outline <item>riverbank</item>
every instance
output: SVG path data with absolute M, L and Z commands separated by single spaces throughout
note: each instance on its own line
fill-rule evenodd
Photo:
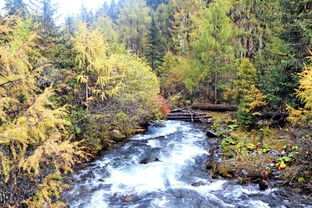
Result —
M 293 191 L 305 194 L 311 194 L 312 187 L 311 174 L 311 164 L 302 164 L 302 156 L 306 151 L 300 142 L 302 138 L 298 138 L 299 135 L 308 137 L 310 132 L 304 132 L 304 130 L 294 129 L 286 125 L 282 127 L 272 127 L 268 124 L 257 130 L 247 131 L 241 129 L 235 123 L 235 119 L 233 113 L 223 113 L 207 112 L 213 119 L 213 125 L 210 127 L 220 136 L 217 138 L 209 138 L 215 143 L 214 148 L 210 151 L 210 155 L 206 165 L 211 171 L 211 176 L 215 178 L 224 178 L 232 180 L 237 180 L 244 184 L 257 183 L 260 189 L 264 190 L 268 188 L 279 187 L 283 186 L 292 188 Z

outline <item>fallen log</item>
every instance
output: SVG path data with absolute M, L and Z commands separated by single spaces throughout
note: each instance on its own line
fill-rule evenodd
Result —
M 204 113 L 193 113 L 195 112 L 191 113 L 187 113 L 183 112 L 184 113 L 169 113 L 168 116 L 174 115 L 175 116 L 206 116 L 206 114 Z
M 188 117 L 167 117 L 167 120 L 192 120 L 197 121 L 201 120 L 201 118 L 195 117 L 194 118 Z
M 197 110 L 202 110 L 215 111 L 220 112 L 231 111 L 235 111 L 237 110 L 237 106 L 228 104 L 195 104 L 197 105 L 192 105 L 192 109 Z

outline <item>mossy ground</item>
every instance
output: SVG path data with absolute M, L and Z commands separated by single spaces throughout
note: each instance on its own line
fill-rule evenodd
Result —
M 218 139 L 220 144 L 220 149 L 218 155 L 220 160 L 207 163 L 207 167 L 212 170 L 210 175 L 217 177 L 235 178 L 247 183 L 252 182 L 258 182 L 261 180 L 265 180 L 269 181 L 271 185 L 276 184 L 287 184 L 302 188 L 309 192 L 311 191 L 311 173 L 308 171 L 302 174 L 298 174 L 302 166 L 297 161 L 301 151 L 298 142 L 294 136 L 294 130 L 292 127 L 285 125 L 282 127 L 261 124 L 261 128 L 248 131 L 241 129 L 236 123 L 235 114 L 231 112 L 229 113 L 207 112 L 207 114 L 213 117 L 213 122 L 212 129 L 216 131 L 220 136 Z

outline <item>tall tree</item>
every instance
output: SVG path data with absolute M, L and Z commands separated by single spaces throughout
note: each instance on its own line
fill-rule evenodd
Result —
M 109 8 L 109 4 L 107 2 L 103 2 L 105 3 L 100 7 L 96 13 L 96 17 L 102 16 L 106 15 L 104 16 L 108 15 Z
M 228 15 L 233 5 L 233 0 L 216 0 L 209 4 L 208 8 L 199 11 L 199 15 L 192 19 L 196 23 L 196 28 L 192 35 L 192 41 L 191 43 L 193 56 L 192 57 L 192 67 L 188 73 L 188 77 L 186 80 L 186 85 L 189 90 L 193 91 L 197 88 L 201 89 L 206 94 L 207 98 L 216 103 L 222 100 L 221 94 L 231 82 L 235 66 L 235 53 L 234 42 L 237 29 L 236 27 Z
M 172 31 L 174 19 L 174 15 L 175 9 L 173 5 L 168 3 L 169 4 L 162 4 L 157 7 L 156 13 L 157 19 L 157 23 L 159 26 L 161 32 L 162 40 L 163 44 L 164 42 L 164 47 L 167 49 L 165 50 L 169 50 L 173 51 L 174 50 L 174 46 L 172 36 Z
M 116 0 L 112 0 L 109 7 L 108 12 L 108 16 L 115 22 L 117 18 L 118 14 L 118 10 L 117 5 L 115 1 Z
M 86 23 L 81 23 L 78 28 L 73 39 L 74 44 L 73 49 L 75 53 L 77 75 L 76 80 L 83 85 L 84 95 L 84 105 L 88 108 L 89 104 L 95 96 L 99 96 L 103 100 L 108 96 L 116 94 L 118 90 L 118 83 L 112 79 L 111 74 L 112 68 L 106 58 L 107 58 L 108 45 L 103 36 L 98 29 L 93 30 L 89 30 Z M 116 85 L 111 84 L 116 82 Z
M 164 49 L 163 44 L 161 38 L 161 34 L 159 28 L 155 19 L 153 16 L 149 30 L 148 42 L 145 53 L 145 57 L 146 57 L 151 67 L 156 73 L 159 77 L 160 76 L 160 72 L 159 70 L 163 62 L 164 54 Z
M 154 10 L 156 10 L 160 4 L 167 2 L 167 0 L 146 0 L 148 6 L 149 6 Z
M 259 80 L 259 87 L 267 96 L 269 103 L 269 107 L 273 110 L 284 110 L 287 105 L 295 106 L 299 104 L 296 98 L 296 94 L 295 90 L 298 86 L 298 77 L 295 75 L 302 70 L 305 57 L 308 56 L 308 50 L 311 46 L 312 40 L 311 35 L 312 31 L 310 26 L 311 24 L 311 9 L 312 1 L 310 0 L 290 1 L 273 1 L 271 0 L 258 3 L 259 13 L 267 28 L 261 56 L 257 56 L 255 63 L 260 73 Z
M 6 9 L 8 14 L 10 15 L 19 14 L 21 16 L 25 17 L 27 8 L 26 5 L 23 0 L 5 0 L 5 9 Z
M 146 45 L 147 41 L 148 28 L 150 24 L 151 18 L 149 14 L 150 12 L 150 8 L 146 6 L 145 0 L 133 0 L 129 1 L 126 1 L 123 7 L 119 9 L 120 15 L 117 20 L 117 24 L 119 29 L 121 39 L 125 44 L 128 49 L 132 51 L 139 56 L 143 56 L 144 52 L 144 49 Z
M 82 2 L 79 15 L 79 19 L 83 22 L 87 23 L 88 25 L 92 23 L 91 22 L 93 21 L 93 13 L 85 7 L 84 2 L 83 0 Z
M 192 21 L 192 16 L 195 16 L 198 12 L 199 11 L 205 8 L 205 2 L 202 0 L 190 0 L 186 1 L 182 0 L 175 0 L 171 2 L 172 5 L 175 9 L 173 16 L 172 27 L 171 31 L 174 45 L 174 49 L 176 53 L 180 53 L 181 54 L 186 53 L 189 49 L 190 45 L 189 44 L 191 40 L 191 34 L 194 28 L 193 19 Z
M 42 3 L 41 21 L 43 32 L 45 35 L 46 36 L 53 36 L 53 32 L 54 33 L 56 28 L 55 27 L 55 22 L 54 18 L 55 12 L 56 11 L 53 7 L 51 0 L 43 0 Z

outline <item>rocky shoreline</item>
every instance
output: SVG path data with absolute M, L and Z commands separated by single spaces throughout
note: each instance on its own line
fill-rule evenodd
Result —
M 228 128 L 228 124 L 221 122 L 223 126 L 214 127 L 214 125 L 205 125 L 206 130 L 209 142 L 211 146 L 206 164 L 207 171 L 208 169 L 212 178 L 221 179 L 234 180 L 242 184 L 258 184 L 260 190 L 265 190 L 268 188 L 275 188 L 282 187 L 310 197 L 312 193 L 312 186 L 311 181 L 304 181 L 300 178 L 296 180 L 295 176 L 296 172 L 300 171 L 301 166 L 295 163 L 295 157 L 297 156 L 299 147 L 294 145 L 283 146 L 281 152 L 267 147 L 265 142 L 256 144 L 249 143 L 242 145 L 233 136 L 234 132 L 233 127 Z M 280 136 L 277 140 L 289 140 L 284 136 Z M 216 133 L 221 129 L 223 130 L 222 134 Z M 240 144 L 242 148 L 237 148 Z M 232 153 L 233 149 L 237 151 Z

